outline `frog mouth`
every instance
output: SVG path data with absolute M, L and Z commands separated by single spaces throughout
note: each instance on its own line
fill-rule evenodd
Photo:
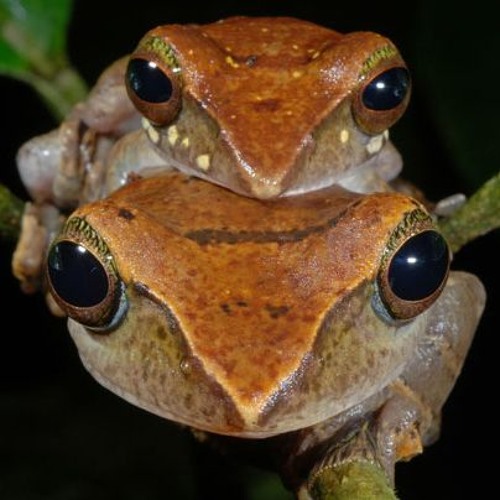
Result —
M 261 171 L 247 161 L 242 153 L 227 145 L 231 141 L 222 132 L 215 132 L 216 125 L 208 126 L 206 132 L 210 137 L 202 146 L 197 145 L 195 140 L 181 130 L 181 125 L 172 124 L 163 129 L 158 128 L 143 117 L 142 126 L 151 143 L 167 165 L 187 175 L 194 176 L 244 195 L 260 199 L 271 199 L 299 195 L 326 188 L 336 184 L 355 192 L 365 193 L 377 191 L 387 191 L 387 182 L 397 177 L 402 167 L 402 160 L 399 153 L 389 140 L 388 130 L 372 137 L 358 132 L 354 141 L 365 151 L 366 160 L 358 164 L 339 168 L 327 163 L 317 165 L 318 160 L 313 160 L 313 139 L 307 141 L 305 146 L 287 160 L 294 164 L 283 163 L 281 168 L 277 165 L 264 168 L 267 163 L 257 154 L 256 158 L 265 170 Z

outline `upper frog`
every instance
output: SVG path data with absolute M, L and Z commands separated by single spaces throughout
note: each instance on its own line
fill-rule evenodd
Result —
M 169 25 L 157 27 L 145 35 L 132 55 L 119 60 L 104 71 L 85 102 L 78 104 L 57 130 L 31 140 L 19 150 L 18 164 L 22 180 L 35 201 L 71 207 L 105 196 L 127 182 L 136 173 L 144 175 L 148 166 L 179 170 L 224 186 L 233 191 L 255 198 L 273 198 L 317 190 L 335 184 L 360 192 L 387 190 L 386 182 L 396 177 L 401 169 L 401 158 L 388 139 L 388 129 L 404 112 L 410 96 L 410 78 L 404 62 L 395 46 L 385 37 L 369 32 L 341 33 L 304 21 L 291 18 L 262 18 L 234 17 L 206 25 Z
M 410 84 L 409 74 L 397 49 L 387 38 L 370 32 L 343 34 L 308 22 L 291 18 L 258 18 L 234 17 L 206 25 L 165 25 L 151 30 L 139 43 L 128 64 L 126 75 L 127 91 L 133 103 L 145 119 L 143 123 L 151 140 L 163 158 L 175 168 L 225 186 L 237 192 L 257 198 L 269 198 L 314 190 L 345 180 L 346 176 L 364 165 L 383 171 L 381 177 L 395 177 L 400 167 L 399 157 L 387 142 L 387 130 L 403 113 L 408 103 Z

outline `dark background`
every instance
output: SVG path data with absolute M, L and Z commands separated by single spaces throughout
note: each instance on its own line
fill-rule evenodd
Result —
M 265 500 L 287 498 L 275 477 L 225 460 L 194 444 L 186 431 L 129 405 L 100 387 L 82 368 L 63 322 L 50 316 L 41 297 L 23 295 L 10 274 L 10 247 L 3 245 L 0 250 L 0 278 L 2 285 L 0 368 L 0 500 L 155 499 L 193 499 L 231 497 Z M 185 2 L 164 2 L 145 0 L 128 5 L 118 1 L 79 0 L 75 5 L 68 42 L 71 60 L 90 84 L 112 60 L 132 50 L 143 33 L 158 24 L 213 21 L 229 15 L 288 15 L 308 19 L 340 31 L 371 30 L 387 35 L 399 46 L 413 74 L 414 94 L 406 116 L 394 127 L 391 136 L 405 158 L 405 176 L 420 185 L 434 200 L 458 191 L 470 194 L 498 169 L 497 152 L 500 143 L 497 63 L 500 43 L 495 14 L 478 2 L 461 8 L 451 1 L 382 2 L 334 4 L 316 1 L 300 2 L 271 1 L 263 2 L 219 1 L 199 7 Z M 497 465 L 485 456 L 488 451 L 496 452 L 498 445 L 498 427 L 494 408 L 498 393 L 496 335 L 499 323 L 498 300 L 498 266 L 499 232 L 478 239 L 457 254 L 452 267 L 475 273 L 482 279 L 489 293 L 488 305 L 460 379 L 445 408 L 441 440 L 411 462 L 397 466 L 397 488 L 403 500 L 427 498 L 454 499 L 486 496 L 488 491 L 497 491 Z M 0 180 L 22 197 L 26 196 L 15 172 L 15 152 L 22 142 L 57 125 L 28 86 L 0 77 L 0 100 L 5 117 L 0 142 L 3 159 Z

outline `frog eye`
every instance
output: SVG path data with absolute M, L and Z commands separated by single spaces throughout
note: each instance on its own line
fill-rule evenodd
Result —
M 168 123 L 174 119 L 180 108 L 180 81 L 176 69 L 156 61 L 140 57 L 132 57 L 128 64 L 126 74 L 126 86 L 129 97 L 139 112 L 146 118 L 154 124 L 161 125 Z
M 396 319 L 409 319 L 419 314 L 429 307 L 439 296 L 446 282 L 449 270 L 450 260 L 450 251 L 444 238 L 437 230 L 429 229 L 412 235 L 400 244 L 384 258 L 378 278 L 378 287 L 381 300 L 390 316 Z
M 361 95 L 362 102 L 366 108 L 377 111 L 384 111 L 393 109 L 400 105 L 405 99 L 410 87 L 410 81 L 408 72 L 405 68 L 399 67 L 395 67 L 381 73 L 371 80 L 363 89 Z
M 385 70 L 368 79 L 362 86 L 355 101 L 353 110 L 355 118 L 359 125 L 369 134 L 377 134 L 382 132 L 391 126 L 401 117 L 407 106 L 409 99 L 411 88 L 411 82 L 408 70 L 404 67 L 396 66 Z
M 62 239 L 54 243 L 49 250 L 47 261 L 47 277 L 50 291 L 56 302 L 68 316 L 90 328 L 97 329 L 109 328 L 119 321 L 125 309 L 122 285 L 117 275 L 107 261 L 103 262 L 99 255 L 94 253 L 83 244 L 69 240 Z

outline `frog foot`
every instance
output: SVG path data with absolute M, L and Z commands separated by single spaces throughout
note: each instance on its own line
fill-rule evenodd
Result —
M 20 282 L 21 289 L 26 293 L 34 293 L 42 287 L 44 262 L 46 252 L 51 240 L 59 231 L 64 221 L 65 217 L 61 215 L 58 209 L 52 205 L 46 204 L 37 204 L 28 202 L 25 207 L 21 223 L 21 231 L 12 260 L 12 270 L 14 275 Z

